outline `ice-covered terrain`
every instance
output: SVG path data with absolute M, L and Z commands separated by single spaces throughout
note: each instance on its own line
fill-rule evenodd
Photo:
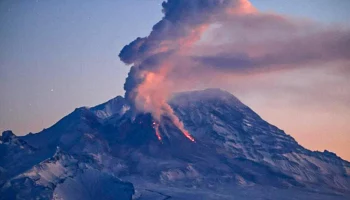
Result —
M 330 152 L 317 152 L 306 149 L 297 143 L 293 138 L 274 126 L 261 119 L 258 115 L 232 95 L 219 89 L 206 89 L 208 90 L 179 93 L 170 100 L 170 104 L 189 132 L 195 139 L 195 143 L 188 140 L 166 115 L 159 124 L 159 131 L 162 137 L 160 142 L 155 132 L 154 121 L 150 114 L 143 113 L 132 115 L 127 100 L 119 96 L 105 103 L 92 108 L 78 108 L 51 127 L 39 133 L 19 137 L 8 131 L 3 133 L 0 139 L 0 199 L 169 199 L 350 199 L 350 163 Z

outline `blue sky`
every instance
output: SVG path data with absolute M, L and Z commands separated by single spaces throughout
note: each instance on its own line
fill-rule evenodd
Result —
M 162 16 L 160 5 L 162 1 L 156 0 L 85 1 L 24 1 L 2 0 L 0 4 L 0 125 L 0 131 L 11 129 L 17 134 L 21 135 L 31 132 L 37 132 L 42 129 L 50 126 L 77 107 L 86 106 L 94 106 L 116 96 L 124 94 L 123 85 L 129 68 L 119 61 L 118 54 L 122 47 L 132 41 L 137 37 L 147 36 L 152 27 Z M 350 0 L 251 0 L 252 4 L 259 10 L 279 13 L 306 18 L 325 23 L 346 23 L 350 18 Z M 269 115 L 270 111 L 265 109 L 264 105 L 251 100 L 254 94 L 241 95 L 255 110 L 255 108 L 273 124 L 275 119 Z M 282 117 L 283 110 L 274 115 Z M 283 127 L 285 123 L 275 122 Z M 275 107 L 273 112 L 277 112 Z
M 349 7 L 350 9 L 350 1 L 344 0 L 251 0 L 252 4 L 262 11 L 269 11 L 281 13 L 293 16 L 302 17 L 308 18 L 323 22 L 329 23 L 348 22 L 350 18 Z
M 0 119 L 1 130 L 12 129 L 19 134 L 23 134 L 29 131 L 38 131 L 50 125 L 77 107 L 85 105 L 91 106 L 102 102 L 117 95 L 123 94 L 122 87 L 129 68 L 119 61 L 118 54 L 121 48 L 130 41 L 139 36 L 147 35 L 154 23 L 162 17 L 159 8 L 159 4 L 153 1 L 135 1 L 132 5 L 126 1 L 107 1 L 103 4 L 81 1 L 1 1 L 0 6 L 0 44 L 0 71 L 1 90 Z

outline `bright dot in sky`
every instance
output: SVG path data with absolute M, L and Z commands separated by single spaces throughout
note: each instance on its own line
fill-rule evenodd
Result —
M 53 90 L 55 89 L 51 89 L 51 92 L 55 91 Z

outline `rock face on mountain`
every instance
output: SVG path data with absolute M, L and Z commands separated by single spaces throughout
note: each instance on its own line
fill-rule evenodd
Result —
M 188 140 L 167 116 L 163 116 L 158 128 L 161 140 L 157 137 L 153 119 L 150 114 L 142 113 L 135 115 L 129 110 L 128 102 L 123 97 L 117 97 L 105 103 L 92 108 L 80 107 L 49 128 L 39 133 L 18 137 L 11 132 L 4 132 L 0 140 L 0 199 L 157 199 L 321 199 L 348 199 L 350 195 L 350 163 L 330 152 L 316 152 L 305 149 L 290 136 L 262 119 L 254 112 L 229 93 L 217 88 L 176 94 L 169 102 L 175 113 L 185 125 L 190 134 L 195 138 L 195 142 Z

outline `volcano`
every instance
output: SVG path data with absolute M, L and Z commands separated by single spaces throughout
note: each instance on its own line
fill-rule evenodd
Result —
M 169 102 L 176 115 L 184 124 L 186 129 L 195 140 L 192 141 L 176 127 L 166 115 L 157 123 L 149 113 L 132 113 L 128 101 L 119 96 L 93 108 L 82 107 L 75 110 L 51 127 L 35 134 L 31 133 L 24 136 L 17 136 L 10 131 L 5 131 L 0 138 L 0 199 L 137 199 L 142 200 L 153 199 L 350 199 L 350 163 L 342 159 L 332 152 L 311 151 L 303 147 L 288 134 L 263 120 L 261 117 L 231 94 L 219 89 L 206 89 L 206 90 L 177 93 Z

